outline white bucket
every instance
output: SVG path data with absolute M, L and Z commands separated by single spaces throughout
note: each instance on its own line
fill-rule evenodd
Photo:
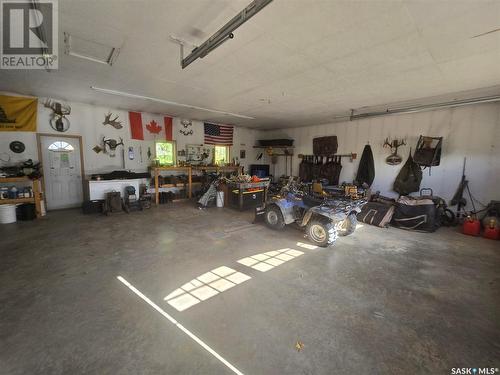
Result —
M 220 208 L 222 208 L 224 205 L 224 191 L 217 191 L 216 196 L 216 206 Z
M 0 224 L 4 224 L 15 223 L 16 221 L 16 205 L 12 204 L 7 204 L 3 205 L 0 205 Z

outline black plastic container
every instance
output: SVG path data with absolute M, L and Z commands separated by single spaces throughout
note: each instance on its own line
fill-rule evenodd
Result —
M 239 196 L 239 190 L 232 190 L 230 196 L 229 204 L 232 208 L 236 208 L 241 210 L 245 210 L 257 207 L 262 205 L 263 201 L 264 194 L 263 190 L 253 191 L 245 191 L 242 195 L 243 200 L 240 203 Z
M 17 220 L 23 221 L 27 221 L 34 220 L 36 217 L 36 209 L 35 204 L 31 203 L 24 203 L 26 204 L 21 204 L 16 207 L 16 214 Z
M 82 210 L 84 214 L 97 214 L 102 213 L 103 209 L 103 204 L 104 200 L 94 200 L 90 201 L 85 201 L 82 205 Z

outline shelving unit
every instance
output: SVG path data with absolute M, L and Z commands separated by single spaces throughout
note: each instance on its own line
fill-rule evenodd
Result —
M 243 170 L 243 166 L 193 166 L 191 167 L 193 171 L 214 171 L 217 173 L 227 173 L 236 172 L 240 174 L 241 174 Z
M 163 167 L 155 167 L 154 170 L 155 192 L 155 202 L 158 206 L 159 202 L 159 187 L 177 187 L 177 185 L 169 184 L 165 184 L 160 186 L 158 178 L 161 171 L 170 171 L 183 172 L 187 172 L 188 176 L 188 184 L 187 190 L 188 198 L 191 198 L 192 194 L 192 174 L 190 166 L 182 167 L 168 166 Z
M 0 178 L 0 184 L 9 184 L 22 183 L 26 184 L 28 182 L 32 185 L 33 197 L 28 198 L 4 199 L 0 199 L 0 204 L 8 204 L 31 203 L 35 204 L 37 218 L 41 216 L 41 200 L 39 188 L 39 179 L 34 179 L 32 180 L 27 177 L 8 177 L 4 178 Z
M 181 166 L 177 167 L 171 166 L 166 167 L 155 167 L 154 170 L 155 192 L 155 200 L 156 204 L 159 204 L 159 188 L 172 188 L 187 189 L 187 195 L 189 200 L 192 196 L 192 189 L 193 185 L 201 184 L 201 182 L 192 182 L 192 175 L 193 171 L 214 171 L 217 173 L 229 173 L 234 172 L 241 173 L 244 167 L 240 166 Z M 167 184 L 159 185 L 158 177 L 162 171 L 187 172 L 188 178 L 188 182 L 185 184 Z

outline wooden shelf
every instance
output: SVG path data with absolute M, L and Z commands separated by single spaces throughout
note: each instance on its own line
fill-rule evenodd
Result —
M 266 149 L 272 148 L 281 149 L 292 149 L 295 147 L 293 146 L 253 146 L 253 148 Z
M 192 168 L 189 166 L 165 166 L 161 167 L 154 167 L 155 170 L 162 171 L 162 170 L 169 171 L 177 171 L 175 170 L 182 171 L 188 171 Z
M 155 184 L 154 188 L 155 194 L 155 200 L 156 204 L 159 204 L 159 188 L 171 188 L 186 189 L 188 199 L 192 198 L 192 189 L 193 185 L 201 185 L 203 182 L 192 182 L 192 175 L 193 171 L 201 171 L 212 170 L 218 172 L 224 172 L 228 171 L 241 173 L 243 166 L 178 166 L 180 167 L 172 166 L 167 166 L 163 167 L 153 167 Z M 167 184 L 159 185 L 159 176 L 161 171 L 183 171 L 187 172 L 188 176 L 188 181 L 184 183 L 180 184 Z
M 33 203 L 35 202 L 35 198 L 33 197 L 29 197 L 31 198 L 25 198 L 7 199 L 2 199 L 0 200 L 0 204 L 8 204 L 27 203 Z
M 152 170 L 154 170 L 154 180 L 155 184 L 154 188 L 155 194 L 155 201 L 158 206 L 159 202 L 159 187 L 170 188 L 176 188 L 182 190 L 187 190 L 187 194 L 188 198 L 192 198 L 192 170 L 191 166 L 166 166 L 164 167 L 156 167 Z M 188 181 L 186 183 L 178 184 L 167 184 L 159 185 L 159 176 L 161 171 L 182 171 L 187 172 L 188 177 Z
M 206 171 L 225 172 L 236 172 L 241 173 L 242 169 L 242 166 L 193 166 L 192 169 L 194 171 Z
M 0 183 L 8 183 L 17 182 L 21 182 L 32 181 L 26 176 L 22 176 L 24 177 L 1 177 L 0 179 Z
M 27 198 L 5 199 L 0 199 L 0 204 L 7 204 L 30 203 L 34 203 L 36 208 L 36 213 L 37 217 L 41 217 L 41 205 L 42 195 L 39 191 L 39 179 L 31 179 L 26 176 L 22 177 L 14 177 L 0 178 L 0 183 L 12 183 L 19 182 L 30 183 L 32 187 L 33 197 Z
M 187 184 L 162 184 L 164 185 L 159 185 L 160 188 L 174 188 L 185 189 L 185 185 Z

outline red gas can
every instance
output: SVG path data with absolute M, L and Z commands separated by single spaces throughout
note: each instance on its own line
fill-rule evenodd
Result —
M 470 218 L 468 218 L 464 221 L 463 226 L 463 233 L 467 235 L 478 236 L 480 235 L 481 226 L 479 220 Z
M 483 236 L 486 238 L 495 240 L 500 239 L 500 229 L 497 228 L 495 220 L 491 220 L 488 226 L 487 225 L 483 233 Z

